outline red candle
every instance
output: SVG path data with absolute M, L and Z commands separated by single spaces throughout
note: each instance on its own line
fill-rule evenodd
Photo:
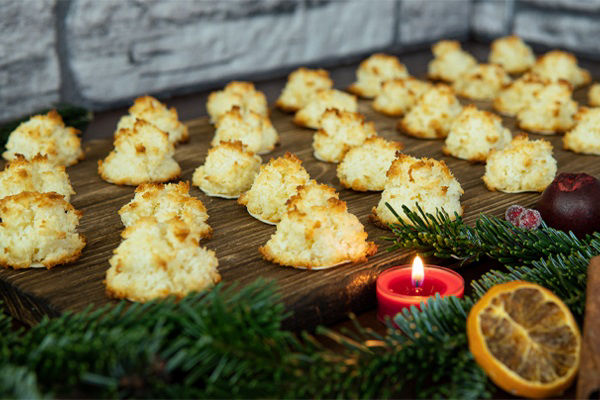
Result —
M 377 279 L 376 288 L 378 303 L 378 319 L 383 322 L 386 316 L 392 318 L 404 308 L 414 305 L 420 309 L 421 302 L 425 302 L 432 296 L 438 293 L 443 297 L 448 296 L 456 296 L 462 298 L 464 291 L 464 280 L 461 275 L 450 269 L 432 265 L 423 265 L 421 260 L 417 255 L 412 265 L 404 265 L 390 268 L 381 273 Z

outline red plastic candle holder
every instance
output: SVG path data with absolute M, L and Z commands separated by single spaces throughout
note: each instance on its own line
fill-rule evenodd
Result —
M 378 303 L 378 319 L 384 323 L 387 315 L 392 318 L 404 308 L 414 305 L 420 309 L 421 304 L 438 293 L 441 297 L 452 296 L 462 298 L 464 293 L 464 280 L 460 274 L 448 268 L 426 264 L 424 268 L 424 279 L 418 288 L 414 286 L 411 279 L 412 265 L 404 265 L 390 268 L 380 274 L 376 283 L 376 291 Z

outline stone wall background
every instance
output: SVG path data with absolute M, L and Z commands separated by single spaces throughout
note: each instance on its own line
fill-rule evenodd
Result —
M 488 40 L 514 31 L 528 41 L 541 46 L 562 47 L 600 60 L 600 0 L 251 0 L 6 0 L 0 3 L 0 122 L 28 114 L 56 102 L 68 102 L 99 110 L 127 104 L 136 96 L 146 93 L 165 96 L 212 88 L 229 79 L 258 79 L 284 75 L 297 65 L 333 65 L 355 61 L 369 53 L 379 50 L 398 52 L 424 47 L 441 38 Z

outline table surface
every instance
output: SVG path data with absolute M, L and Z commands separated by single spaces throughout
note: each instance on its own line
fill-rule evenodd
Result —
M 207 115 L 204 106 L 210 90 L 204 92 L 195 93 L 164 99 L 160 99 L 168 105 L 175 107 L 179 113 L 180 119 L 185 121 Z M 96 113 L 94 120 L 83 134 L 84 141 L 103 138 L 112 137 L 118 119 L 127 112 L 127 106 L 117 109 Z M 399 58 L 408 68 L 411 74 L 418 76 L 425 76 L 426 67 L 431 58 L 429 50 L 421 50 L 403 54 L 398 54 Z M 468 295 L 471 291 L 469 283 L 491 269 L 502 269 L 501 265 L 489 260 L 485 260 L 471 265 L 467 268 L 460 270 L 467 284 L 465 294 Z M 344 88 L 354 81 L 357 62 L 328 69 L 337 88 Z M 255 82 L 256 87 L 265 93 L 270 104 L 274 103 L 285 83 L 285 74 L 263 81 Z M 385 332 L 385 327 L 376 319 L 375 310 L 370 310 L 357 316 L 358 321 L 364 326 L 372 328 L 381 333 Z M 486 60 L 489 46 L 478 43 L 469 42 L 464 44 L 463 48 L 470 52 L 482 63 Z M 580 58 L 580 65 L 590 70 L 596 81 L 600 78 L 600 63 L 587 60 Z M 332 325 L 335 330 L 351 327 L 350 322 L 346 321 Z M 574 395 L 573 388 L 564 396 L 571 399 Z M 214 89 L 221 87 L 227 82 L 215 82 Z M 501 397 L 512 397 L 508 394 L 500 392 L 495 395 Z M 283 74 L 294 69 L 290 67 L 289 71 L 282 71 Z

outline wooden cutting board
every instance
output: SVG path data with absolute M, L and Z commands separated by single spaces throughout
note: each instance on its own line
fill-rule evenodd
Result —
M 379 201 L 380 193 L 362 193 L 342 189 L 336 176 L 336 165 L 318 161 L 314 158 L 312 148 L 312 130 L 300 128 L 292 124 L 292 116 L 273 109 L 271 119 L 280 135 L 281 143 L 274 152 L 262 157 L 265 162 L 288 151 L 295 153 L 303 162 L 311 177 L 334 187 L 340 192 L 340 198 L 347 202 L 349 211 L 355 214 L 365 226 L 371 240 L 379 244 L 379 251 L 365 263 L 343 266 L 321 271 L 309 271 L 286 268 L 263 261 L 257 248 L 266 242 L 276 229 L 253 218 L 234 200 L 208 197 L 196 188 L 190 192 L 203 201 L 210 216 L 209 222 L 215 231 L 213 237 L 202 244 L 216 251 L 223 282 L 236 282 L 245 285 L 260 277 L 276 280 L 282 297 L 292 314 L 287 325 L 293 328 L 309 328 L 318 323 L 334 323 L 351 311 L 364 311 L 375 304 L 374 286 L 376 278 L 383 269 L 406 262 L 412 255 L 409 251 L 385 251 L 388 244 L 381 237 L 389 234 L 368 221 L 371 210 Z M 0 295 L 11 314 L 25 323 L 34 324 L 44 315 L 55 316 L 67 310 L 79 311 L 91 305 L 98 306 L 114 301 L 105 296 L 103 281 L 112 252 L 119 245 L 122 226 L 117 210 L 132 199 L 134 188 L 111 185 L 101 180 L 97 173 L 97 160 L 106 156 L 113 146 L 110 140 L 84 142 L 86 160 L 67 169 L 76 194 L 72 199 L 73 205 L 84 213 L 79 228 L 88 241 L 81 258 L 74 264 L 56 267 L 51 270 L 0 270 Z M 369 101 L 360 100 L 360 111 L 375 123 L 380 136 L 403 142 L 407 153 L 445 160 L 466 192 L 462 198 L 467 222 L 471 222 L 481 212 L 499 216 L 512 204 L 532 205 L 540 195 L 534 193 L 508 194 L 487 191 L 481 179 L 485 167 L 443 155 L 441 149 L 444 142 L 437 140 L 418 140 L 402 135 L 395 130 L 396 120 L 374 112 Z M 190 142 L 177 147 L 175 156 L 182 168 L 182 179 L 191 180 L 193 172 L 204 161 L 214 130 L 205 117 L 189 122 Z M 562 150 L 561 137 L 548 137 L 553 144 L 560 171 L 579 172 L 600 176 L 600 164 L 597 157 L 578 155 Z M 575 98 L 585 105 L 585 91 L 579 89 Z M 515 133 L 513 120 L 505 117 L 505 124 Z M 490 109 L 489 103 L 477 102 L 479 108 Z

